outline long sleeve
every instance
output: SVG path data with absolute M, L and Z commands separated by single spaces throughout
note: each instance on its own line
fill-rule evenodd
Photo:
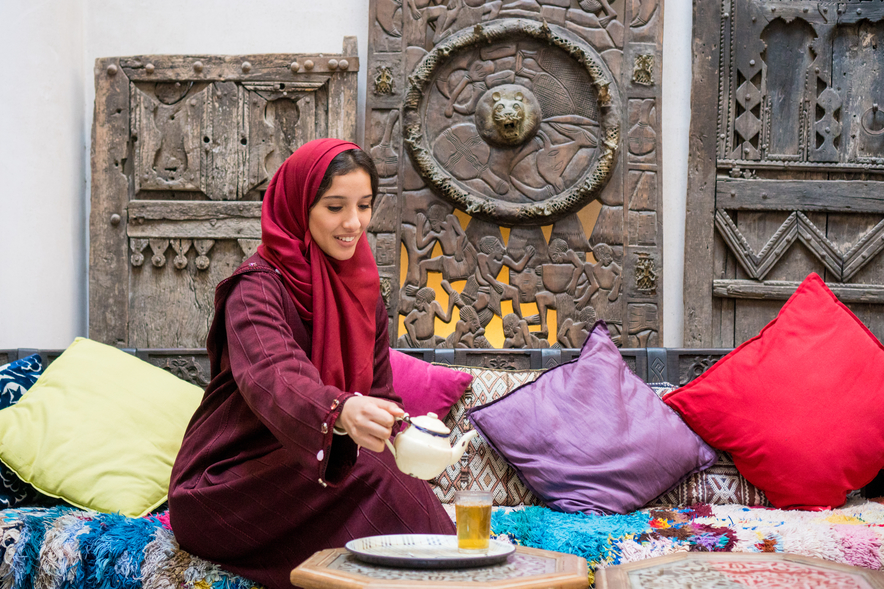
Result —
M 344 403 L 352 394 L 322 383 L 319 372 L 309 359 L 309 336 L 281 282 L 267 272 L 242 275 L 227 297 L 225 316 L 231 372 L 246 403 L 257 417 L 308 472 L 313 469 L 320 484 L 334 484 L 343 479 L 356 460 L 358 448 L 348 436 L 334 436 L 332 430 Z

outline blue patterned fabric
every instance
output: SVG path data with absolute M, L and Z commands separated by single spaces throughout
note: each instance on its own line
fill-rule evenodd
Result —
M 181 550 L 170 527 L 167 512 L 139 518 L 130 518 L 117 514 L 105 514 L 66 507 L 48 508 L 22 508 L 0 511 L 0 587 L 7 589 L 30 589 L 37 587 L 64 589 L 260 589 L 259 585 L 228 572 L 213 564 Z
M 2 366 L 0 366 L 0 410 L 16 403 L 21 397 L 36 381 L 43 371 L 42 360 L 38 353 Z
M 22 396 L 35 382 L 42 373 L 44 368 L 42 360 L 39 354 L 35 354 L 0 367 L 0 411 L 16 403 Z M 18 476 L 0 462 L 0 508 L 8 508 L 22 505 L 45 504 L 53 501 L 38 492 L 30 485 L 21 481 Z

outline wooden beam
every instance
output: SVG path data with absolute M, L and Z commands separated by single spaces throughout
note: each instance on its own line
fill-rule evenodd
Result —
M 713 281 L 713 295 L 722 298 L 768 300 L 787 300 L 799 286 L 801 282 L 785 281 L 769 281 L 759 282 L 748 280 L 720 279 Z M 878 285 L 845 284 L 839 283 L 827 283 L 827 287 L 844 303 L 884 303 L 884 286 Z
M 89 280 L 89 338 L 100 342 L 121 347 L 127 345 L 129 332 L 128 299 L 129 265 L 126 211 L 129 183 L 123 169 L 128 155 L 129 109 L 129 80 L 120 67 L 119 60 L 112 58 L 96 59 L 94 71 L 96 92 L 91 145 L 91 202 L 90 225 Z
M 684 294 L 684 345 L 690 347 L 710 347 L 712 343 L 712 329 L 713 297 L 709 277 L 713 262 L 714 226 L 712 222 L 715 202 L 716 154 L 718 145 L 719 71 L 720 56 L 722 49 L 720 42 L 721 3 L 702 0 L 693 0 L 693 41 L 691 113 L 689 136 L 689 162 L 686 203 Z
M 128 204 L 129 219 L 127 235 L 132 238 L 203 239 L 261 239 L 260 221 L 261 202 L 189 201 L 176 202 L 164 201 L 133 201 Z
M 868 181 L 833 181 L 736 179 L 724 178 L 717 181 L 715 209 L 719 210 L 790 211 L 820 211 L 831 212 L 884 213 L 884 182 Z
M 359 59 L 355 49 L 344 54 L 266 54 L 246 56 L 192 55 L 186 56 L 155 55 L 124 57 L 119 59 L 121 67 L 130 80 L 140 82 L 149 82 L 186 79 L 212 81 L 235 80 L 245 81 L 260 80 L 281 80 L 324 81 L 331 72 L 357 72 L 359 68 Z M 341 68 L 341 60 L 346 61 L 346 71 Z

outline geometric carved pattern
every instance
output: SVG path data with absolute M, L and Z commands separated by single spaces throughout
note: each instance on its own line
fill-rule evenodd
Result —
M 824 233 L 800 211 L 792 212 L 765 245 L 760 253 L 756 254 L 729 215 L 720 209 L 715 215 L 715 225 L 724 240 L 750 278 L 760 281 L 781 258 L 796 240 L 800 240 L 826 267 L 833 275 L 832 279 L 841 282 L 847 281 L 880 252 L 884 247 L 884 219 L 880 222 L 851 247 L 847 253 L 842 255 L 833 243 L 826 238 Z
M 759 107 L 762 99 L 761 91 L 753 81 L 760 82 L 760 72 L 750 80 L 741 77 L 744 81 L 738 88 L 735 96 L 736 108 L 738 115 L 734 122 L 734 128 L 737 134 L 737 149 L 733 156 L 747 160 L 755 160 L 760 158 L 759 145 L 759 135 L 762 129 Z

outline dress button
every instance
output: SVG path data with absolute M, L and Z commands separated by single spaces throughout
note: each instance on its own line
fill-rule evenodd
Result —
M 336 409 L 339 404 L 340 404 L 339 400 L 335 399 L 332 404 L 331 407 L 332 410 Z
M 324 456 L 324 451 L 321 449 L 317 454 L 316 459 L 321 462 L 323 460 Z
M 321 432 L 322 434 L 326 434 L 328 431 L 328 427 L 327 423 L 323 423 L 321 427 Z
M 320 483 L 323 487 L 327 487 L 327 485 L 321 478 L 319 480 L 318 478 L 319 485 Z

